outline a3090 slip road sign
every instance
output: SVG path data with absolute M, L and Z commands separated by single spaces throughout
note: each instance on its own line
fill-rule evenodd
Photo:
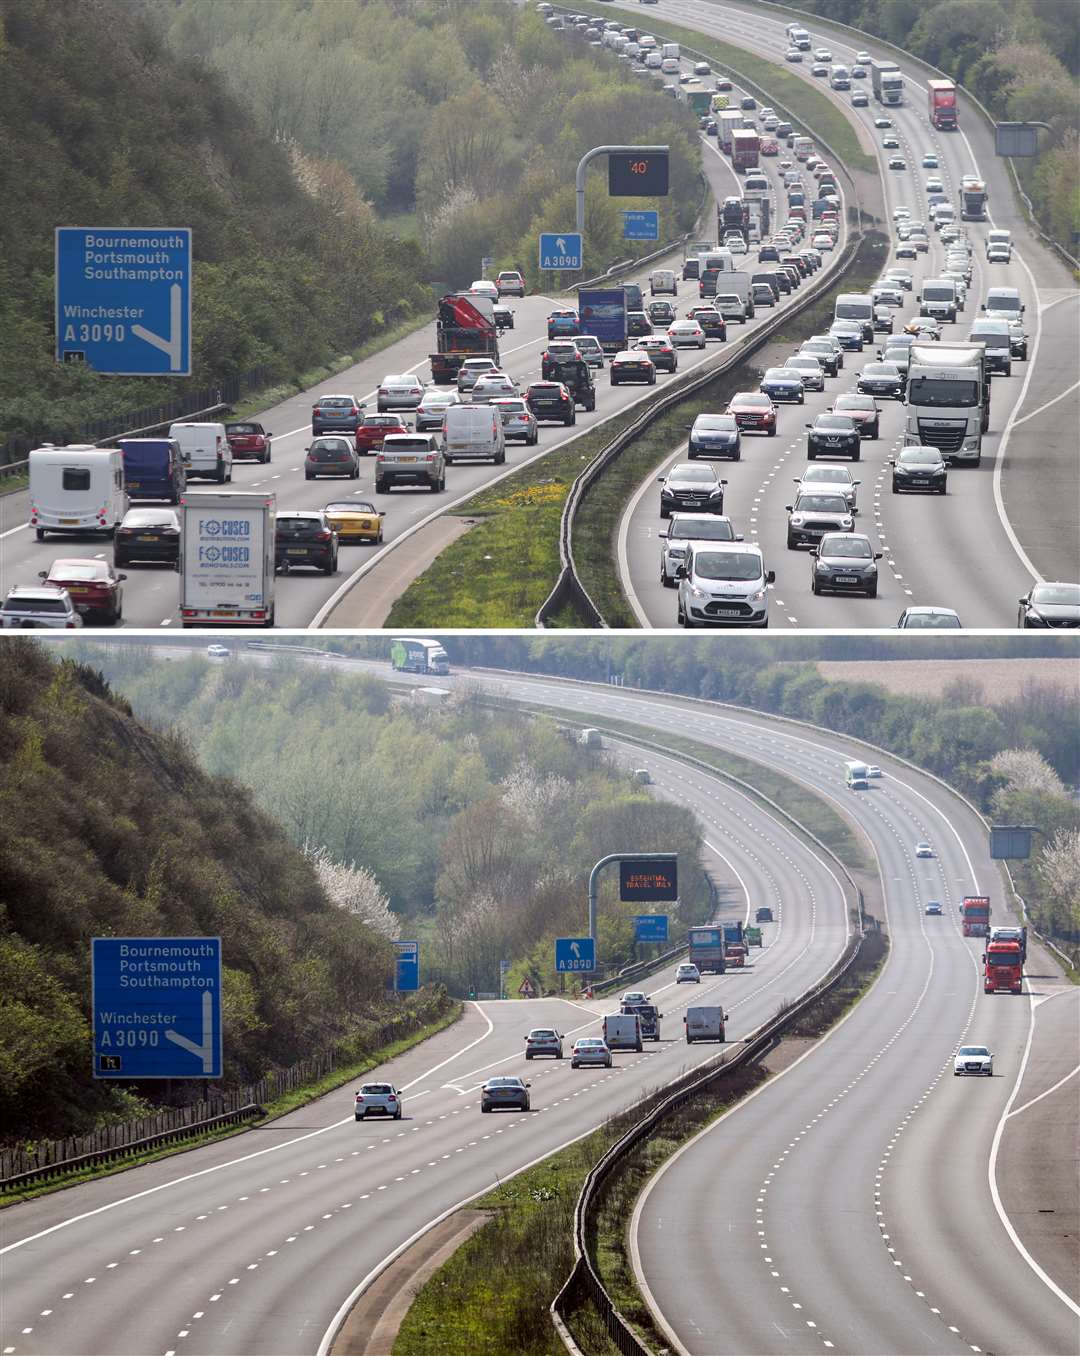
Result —
M 92 939 L 92 967 L 94 1039 L 93 1072 L 95 1078 L 149 1079 L 154 1078 L 221 1078 L 222 1072 L 221 1003 L 221 940 L 217 937 L 130 937 Z
M 57 361 L 82 361 L 97 372 L 115 375 L 191 375 L 192 235 L 190 228 L 92 227 L 59 227 L 55 233 L 55 328 Z
M 677 860 L 660 858 L 643 860 L 620 860 L 620 899 L 625 902 L 647 902 L 674 901 L 678 900 Z

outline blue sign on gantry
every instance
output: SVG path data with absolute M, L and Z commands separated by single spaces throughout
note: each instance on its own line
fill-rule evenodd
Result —
M 222 1073 L 221 995 L 221 939 L 217 937 L 101 937 L 92 939 L 93 1077 L 109 1079 L 220 1078 Z
M 623 237 L 627 239 L 658 240 L 659 235 L 658 212 L 654 210 L 623 210 L 624 224 Z
M 58 227 L 55 232 L 55 324 L 57 361 L 82 361 L 97 372 L 118 375 L 190 376 L 191 372 L 192 238 L 191 228 L 98 227 Z
M 635 940 L 639 942 L 664 942 L 668 940 L 668 915 L 635 915 Z

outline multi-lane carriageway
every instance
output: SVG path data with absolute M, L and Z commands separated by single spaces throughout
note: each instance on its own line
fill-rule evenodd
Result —
M 1080 465 L 1073 431 L 1080 408 L 1077 292 L 1065 269 L 1031 236 L 1014 206 L 1006 169 L 994 156 L 991 136 L 961 94 L 961 132 L 939 132 L 928 123 L 924 77 L 901 58 L 907 93 L 903 106 L 882 110 L 869 91 L 868 108 L 852 108 L 849 94 L 829 91 L 825 81 L 809 76 L 809 58 L 786 68 L 839 105 L 858 127 L 862 144 L 879 155 L 886 231 L 891 235 L 891 210 L 901 205 L 926 220 L 925 180 L 936 173 L 954 203 L 963 174 L 978 173 L 991 186 L 987 223 L 960 223 L 974 245 L 974 272 L 966 308 L 943 331 L 943 339 L 965 339 L 990 286 L 1017 286 L 1025 300 L 1030 359 L 993 381 L 991 423 L 980 468 L 951 470 L 947 496 L 892 495 L 888 461 L 903 444 L 904 406 L 882 399 L 881 437 L 863 443 L 856 531 L 865 532 L 882 555 L 877 599 L 811 595 L 808 551 L 786 548 L 786 505 L 792 502 L 793 481 L 807 464 L 804 426 L 843 392 L 854 391 L 857 369 L 876 355 L 847 353 L 845 367 L 802 405 L 781 405 L 777 437 L 745 436 L 740 464 L 720 463 L 728 480 L 726 509 L 749 539 L 759 543 L 777 579 L 771 594 L 771 626 L 839 628 L 894 626 L 902 610 L 913 603 L 954 607 L 966 627 L 1014 626 L 1017 600 L 1038 579 L 1080 579 Z M 659 582 L 659 490 L 652 475 L 630 499 L 618 528 L 619 572 L 640 624 L 662 628 L 675 625 L 675 594 Z M 661 16 L 783 62 L 788 19 L 738 5 L 672 0 Z M 918 314 L 918 286 L 944 266 L 944 248 L 932 231 L 929 253 L 905 262 L 915 277 L 894 328 Z M 1010 266 L 986 264 L 985 232 L 995 225 L 1011 228 L 1018 245 Z M 873 119 L 885 112 L 892 120 L 908 169 L 890 172 Z M 814 46 L 826 46 L 839 61 L 853 64 L 856 47 L 832 29 L 817 29 L 807 18 Z M 797 345 L 771 347 L 755 361 L 762 367 L 778 365 Z M 928 150 L 939 156 L 940 170 L 921 169 L 920 160 Z M 686 458 L 684 443 L 659 469 Z M 640 7 L 619 2 L 614 8 L 640 17 Z M 859 39 L 875 57 L 892 56 Z
M 352 392 L 374 411 L 377 385 L 387 373 L 417 372 L 426 381 L 430 376 L 428 357 L 435 347 L 433 323 L 307 393 L 292 398 L 256 416 L 275 434 L 271 464 L 235 463 L 231 489 L 274 491 L 281 509 L 314 508 L 351 497 L 374 501 L 386 513 L 386 547 L 352 546 L 342 549 L 338 576 L 330 577 L 304 570 L 276 580 L 276 618 L 278 627 L 321 625 L 361 627 L 382 625 L 395 598 L 456 533 L 456 519 L 444 516 L 446 509 L 616 413 L 649 398 L 673 378 L 659 372 L 656 387 L 635 384 L 610 387 L 607 368 L 596 374 L 597 408 L 593 414 L 578 410 L 575 429 L 543 424 L 538 449 L 508 443 L 506 467 L 466 464 L 449 467 L 446 495 L 434 496 L 424 489 L 403 488 L 382 496 L 373 495 L 373 458 L 362 460 L 360 482 L 335 479 L 304 480 L 304 452 L 311 439 L 310 417 L 313 398 L 321 392 Z M 0 588 L 37 581 L 37 573 L 62 556 L 111 556 L 111 545 L 99 538 L 66 541 L 52 537 L 40 545 L 27 527 L 27 494 L 20 493 L 0 498 Z M 524 387 L 540 377 L 540 360 L 546 341 L 546 316 L 567 302 L 567 297 L 538 295 L 508 301 L 515 313 L 515 327 L 499 338 L 504 369 Z M 177 577 L 170 568 L 143 564 L 125 567 L 124 624 L 130 627 L 179 626 Z M 702 238 L 715 238 L 716 202 L 741 190 L 726 160 L 706 149 L 703 163 L 713 199 L 705 210 Z M 745 327 L 732 325 L 726 345 L 711 340 L 705 351 L 680 350 L 678 377 L 686 374 L 742 339 Z M 648 301 L 648 269 L 655 266 L 682 267 L 682 250 L 627 277 L 642 285 Z M 696 283 L 681 283 L 675 302 L 680 317 L 698 298 Z M 768 170 L 775 213 L 778 185 L 774 161 Z M 771 314 L 761 312 L 745 329 L 752 330 Z M 206 482 L 192 481 L 192 491 L 215 488 Z M 824 266 L 835 267 L 835 253 Z
M 908 75 L 911 100 L 894 115 L 910 168 L 903 175 L 881 169 L 888 204 L 924 205 L 918 159 L 931 145 L 938 151 L 950 190 L 976 165 L 990 185 L 993 222 L 1010 227 L 1020 246 L 1012 265 L 989 270 L 976 253 L 976 274 L 964 320 L 972 319 L 987 285 L 1020 286 L 1027 305 L 1032 357 L 1008 380 L 995 380 L 992 427 L 981 469 L 953 472 L 945 499 L 889 496 L 885 462 L 900 437 L 901 411 L 885 402 L 882 439 L 864 447 L 859 525 L 886 551 L 878 600 L 810 596 L 808 561 L 785 548 L 783 536 L 792 478 L 804 463 L 804 422 L 853 382 L 851 355 L 842 375 L 802 407 L 783 407 L 777 439 L 746 438 L 743 463 L 727 466 L 729 510 L 749 540 L 759 540 L 778 579 L 772 594 L 772 626 L 852 628 L 893 624 L 905 605 L 934 602 L 955 607 L 967 626 L 1011 626 L 1018 598 L 1036 578 L 1073 580 L 1080 572 L 1075 506 L 1080 496 L 1080 467 L 1076 455 L 1077 294 L 1064 268 L 1027 232 L 1014 209 L 1005 170 L 995 161 L 987 133 L 963 112 L 959 136 L 930 133 L 917 76 Z M 459 530 L 444 510 L 538 453 L 515 444 L 508 451 L 508 468 L 452 467 L 445 504 L 421 490 L 398 491 L 380 500 L 387 514 L 387 546 L 347 548 L 337 578 L 301 573 L 278 581 L 278 625 L 383 625 L 393 600 Z M 303 450 L 309 440 L 312 391 L 262 413 L 261 418 L 277 435 L 270 467 L 242 464 L 234 471 L 236 489 L 273 489 L 282 508 L 315 507 L 348 496 L 372 497 L 371 462 L 363 467 L 360 486 L 302 479 Z M 642 626 L 674 624 L 674 595 L 659 585 L 655 478 L 630 502 L 618 536 L 622 576 Z M 0 499 L 0 587 L 31 581 L 59 555 L 104 555 L 102 541 L 36 543 L 26 527 L 26 494 Z M 663 14 L 690 27 L 714 33 L 782 62 L 784 22 L 737 6 L 672 0 Z M 415 371 L 426 377 L 434 333 L 429 326 L 318 388 L 351 391 L 371 402 L 378 382 L 388 372 Z M 125 619 L 128 626 L 176 625 L 176 576 L 159 566 L 126 569 Z M 538 377 L 547 314 L 560 298 L 537 296 L 515 303 L 516 327 L 502 341 L 506 369 L 523 383 Z M 578 432 L 652 393 L 648 387 L 610 387 L 601 372 L 596 414 L 579 413 Z M 712 139 L 704 138 L 704 164 L 715 199 L 738 191 L 738 181 Z M 822 91 L 846 108 L 884 167 L 879 138 L 868 122 L 876 109 L 852 110 L 847 99 Z M 541 433 L 541 452 L 563 444 L 571 431 L 547 426 Z M 935 238 L 930 256 L 920 256 L 915 274 L 924 276 L 941 253 Z M 682 350 L 680 373 L 700 363 L 701 354 Z M 850 60 L 849 47 L 827 34 L 820 40 Z M 678 299 L 680 312 L 696 298 L 684 283 Z M 610 11 L 641 15 L 640 6 L 615 4 Z M 776 202 L 775 162 L 764 161 L 772 180 Z M 959 324 L 945 331 L 963 337 L 967 329 Z M 808 80 L 806 67 L 787 67 Z M 984 227 L 968 227 L 977 240 Z
M 960 938 L 952 919 L 959 896 L 980 888 L 1002 898 L 981 825 L 955 796 L 931 779 L 883 760 L 886 775 L 869 794 L 847 793 L 840 769 L 860 749 L 815 731 L 683 700 L 552 680 L 473 672 L 467 678 L 515 702 L 552 707 L 597 725 L 613 717 L 641 724 L 659 742 L 672 730 L 771 764 L 847 809 L 876 859 L 880 893 L 867 901 L 889 927 L 893 953 L 877 986 L 833 1035 L 672 1165 L 645 1202 L 634 1233 L 643 1281 L 683 1350 L 897 1352 L 1072 1353 L 1076 1348 L 1075 1275 L 1055 1233 L 1041 1233 L 1035 1205 L 1070 1209 L 1076 1186 L 1071 1173 L 1052 1178 L 1054 1151 L 1074 1130 L 1076 991 L 1062 984 L 1050 959 L 1033 947 L 1026 999 L 984 998 L 977 985 L 978 940 Z M 555 1021 L 569 1037 L 594 1031 L 606 1004 L 544 1000 L 470 1005 L 463 1022 L 378 1072 L 406 1090 L 405 1121 L 356 1125 L 348 1087 L 258 1132 L 9 1209 L 3 1214 L 3 1356 L 19 1353 L 293 1353 L 321 1351 L 359 1286 L 393 1252 L 455 1205 L 575 1137 L 714 1051 L 681 1044 L 681 1010 L 691 1001 L 716 997 L 732 1012 L 731 1033 L 737 1040 L 825 970 L 843 946 L 852 901 L 834 864 L 728 787 L 664 754 L 631 750 L 627 765 L 650 767 L 656 790 L 698 813 L 727 909 L 771 904 L 778 919 L 750 970 L 676 990 L 670 969 L 650 982 L 665 1015 L 660 1046 L 617 1058 L 611 1073 L 522 1060 L 522 1034 L 532 1024 Z M 485 1077 L 526 1070 L 533 1083 L 534 1111 L 480 1118 L 476 1090 Z M 964 1038 L 988 1042 L 996 1053 L 997 1078 L 975 1082 L 940 1075 Z M 659 1231 L 669 1257 L 725 1243 L 706 1285 L 692 1258 L 682 1279 L 654 1255 Z M 341 669 L 387 674 L 386 665 L 313 659 Z M 1038 1144 L 1043 1193 L 1024 1172 L 1033 1144 Z M 915 860 L 912 845 L 924 837 L 936 846 L 934 861 Z M 933 896 L 947 905 L 941 919 L 923 919 L 922 903 Z M 681 1165 L 696 1156 L 690 1187 Z

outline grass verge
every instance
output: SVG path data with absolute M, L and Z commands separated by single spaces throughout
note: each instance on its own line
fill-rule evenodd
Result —
M 455 1001 L 444 1015 L 390 1044 L 373 1052 L 357 1063 L 337 1069 L 320 1079 L 284 1094 L 267 1105 L 265 1116 L 238 1126 L 227 1126 L 195 1133 L 166 1145 L 126 1155 L 109 1163 L 82 1169 L 19 1189 L 0 1192 L 0 1208 L 47 1194 L 83 1182 L 108 1176 L 257 1128 L 350 1082 L 441 1031 L 459 1019 L 463 1010 L 460 1002 Z
M 807 82 L 780 64 L 700 32 L 656 18 L 649 14 L 649 30 L 659 42 L 672 41 L 704 54 L 714 66 L 735 79 L 744 76 L 799 121 L 807 134 L 827 142 L 849 169 L 876 172 L 876 159 L 861 149 L 854 127 L 835 104 Z M 610 18 L 611 10 L 594 0 L 584 0 L 581 11 Z
M 0 497 L 20 491 L 28 487 L 29 477 L 26 472 L 13 473 L 0 477 Z
M 573 1212 L 587 1173 L 599 1158 L 648 1108 L 649 1103 L 668 1095 L 670 1087 L 652 1094 L 646 1101 L 473 1201 L 472 1208 L 490 1211 L 491 1220 L 461 1246 L 420 1291 L 406 1315 L 393 1346 L 393 1356 L 530 1356 L 565 1356 L 547 1310 L 574 1265 Z M 667 1343 L 652 1327 L 646 1307 L 635 1286 L 625 1247 L 626 1226 L 636 1197 L 647 1177 L 692 1135 L 770 1077 L 768 1069 L 758 1066 L 735 1072 L 722 1088 L 701 1094 L 655 1133 L 606 1184 L 589 1243 L 603 1280 L 626 1317 L 657 1350 Z M 878 933 L 869 935 L 842 996 L 823 998 L 815 1034 L 821 1034 L 869 987 L 884 956 L 884 941 Z M 609 1356 L 617 1350 L 587 1300 L 567 1315 L 576 1341 L 588 1356 Z M 801 1023 L 808 1028 L 815 1025 L 808 1016 Z

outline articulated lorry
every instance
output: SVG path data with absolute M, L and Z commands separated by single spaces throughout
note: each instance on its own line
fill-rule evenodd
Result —
M 903 103 L 903 78 L 897 63 L 887 60 L 872 60 L 870 64 L 873 94 L 877 102 L 887 106 L 897 106 Z
M 928 115 L 931 124 L 940 130 L 956 130 L 958 123 L 957 90 L 955 84 L 948 80 L 931 79 L 927 81 L 928 97 Z
M 741 968 L 745 965 L 748 953 L 748 949 L 742 920 L 725 921 L 723 925 L 726 965 Z
M 963 176 L 959 194 L 961 219 L 965 221 L 981 221 L 987 218 L 988 191 L 985 182 L 975 176 Z
M 960 908 L 962 920 L 962 931 L 964 936 L 987 936 L 989 932 L 989 921 L 991 913 L 990 898 L 985 896 L 964 896 Z
M 491 298 L 469 292 L 445 294 L 439 301 L 436 323 L 436 353 L 429 355 L 433 381 L 441 385 L 453 384 L 462 365 L 467 358 L 490 357 L 499 365 L 498 329 L 495 322 L 494 303 Z
M 948 463 L 979 465 L 981 458 L 981 438 L 989 426 L 990 382 L 983 343 L 941 342 L 911 345 L 906 392 L 907 416 L 905 430 L 905 444 L 935 446 Z
M 205 491 L 182 493 L 178 506 L 181 522 L 179 569 L 180 589 L 179 605 L 182 627 L 217 625 L 273 627 L 274 616 L 276 498 L 274 494 Z
M 724 975 L 726 969 L 725 958 L 725 941 L 723 928 L 718 923 L 706 926 L 691 927 L 688 932 L 689 946 L 688 960 L 696 966 L 701 973 L 711 972 Z
M 989 941 L 1014 941 L 1019 945 L 1022 961 L 1026 964 L 1027 956 L 1027 927 L 1001 926 L 1003 927 L 991 927 L 989 934 Z
M 395 671 L 422 674 L 448 675 L 450 671 L 448 655 L 440 642 L 431 639 L 407 638 L 396 637 L 391 644 L 390 655 L 392 667 Z
M 992 935 L 983 954 L 984 976 L 984 994 L 1006 991 L 1019 995 L 1022 991 L 1023 965 L 1020 943 L 1014 939 L 995 939 Z M 995 928 L 994 932 L 1002 931 Z
M 732 163 L 736 172 L 743 172 L 759 166 L 760 139 L 757 132 L 751 129 L 737 128 L 732 130 Z
M 617 353 L 627 348 L 627 304 L 625 291 L 621 288 L 585 289 L 578 291 L 578 305 L 580 334 L 596 337 L 605 353 Z
M 737 129 L 742 129 L 742 111 L 732 109 L 722 111 L 718 119 L 718 142 L 722 151 L 728 154 L 732 154 L 732 134 Z

